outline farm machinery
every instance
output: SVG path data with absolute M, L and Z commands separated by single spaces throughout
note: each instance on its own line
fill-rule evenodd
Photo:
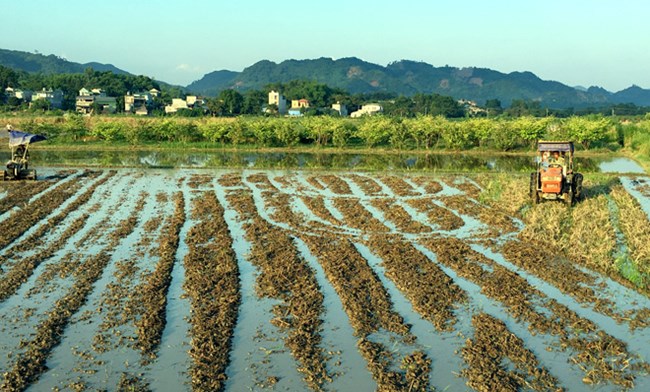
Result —
M 9 145 L 11 152 L 10 160 L 7 163 L 3 175 L 3 180 L 36 180 L 37 176 L 35 170 L 29 168 L 29 144 L 41 141 L 46 140 L 46 136 L 26 133 L 18 130 L 13 130 L 8 124 L 7 128 L 9 139 Z
M 555 200 L 562 201 L 570 206 L 582 196 L 582 187 L 583 175 L 574 171 L 574 144 L 570 141 L 539 141 L 537 148 L 536 171 L 531 173 L 530 184 L 530 194 L 533 204 L 537 204 L 543 200 Z

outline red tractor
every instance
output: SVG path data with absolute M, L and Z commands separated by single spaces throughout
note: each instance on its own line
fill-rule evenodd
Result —
M 537 170 L 531 174 L 530 185 L 530 194 L 533 204 L 537 204 L 542 200 L 557 200 L 562 201 L 568 205 L 572 205 L 574 201 L 581 197 L 583 176 L 579 173 L 573 171 L 574 164 L 573 160 L 574 150 L 574 144 L 570 141 L 539 141 L 537 151 Z

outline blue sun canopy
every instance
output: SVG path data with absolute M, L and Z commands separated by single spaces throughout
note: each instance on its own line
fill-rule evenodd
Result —
M 45 140 L 48 139 L 42 135 L 31 134 L 27 133 L 17 130 L 10 130 L 9 133 L 9 146 L 14 147 L 20 145 L 25 145 Z

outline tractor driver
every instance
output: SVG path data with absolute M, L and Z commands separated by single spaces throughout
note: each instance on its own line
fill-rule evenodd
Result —
M 550 158 L 549 159 L 549 163 L 551 164 L 555 164 L 560 165 L 564 167 L 566 163 L 564 157 L 560 156 L 560 155 L 559 151 L 553 151 Z
M 567 169 L 565 157 L 560 155 L 559 151 L 553 151 L 551 156 L 549 159 L 549 164 L 561 165 L 563 175 L 566 176 Z

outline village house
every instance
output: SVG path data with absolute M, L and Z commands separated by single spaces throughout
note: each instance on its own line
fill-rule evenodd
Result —
M 175 113 L 179 110 L 184 109 L 189 109 L 189 108 L 185 99 L 179 98 L 173 98 L 171 104 L 165 106 L 165 113 L 168 114 Z
M 276 91 L 273 90 L 268 93 L 268 105 L 275 105 L 277 108 L 279 114 L 283 114 L 287 113 L 286 100 L 283 95 Z M 265 112 L 269 112 L 269 108 L 265 108 Z
M 335 111 L 342 117 L 347 117 L 348 115 L 348 111 L 346 105 L 339 102 L 332 104 L 331 108 Z
M 383 107 L 379 104 L 375 103 L 371 103 L 371 104 L 362 105 L 361 109 L 351 113 L 350 116 L 353 118 L 357 118 L 366 115 L 372 115 L 383 112 Z
M 298 100 L 292 100 L 291 103 L 291 107 L 288 111 L 288 115 L 292 117 L 298 117 L 303 115 L 303 110 L 310 107 L 310 102 L 306 99 L 300 99 Z
M 478 106 L 475 101 L 469 100 L 461 99 L 457 101 L 460 105 L 464 107 L 465 111 L 468 115 L 472 117 L 484 114 L 488 113 L 487 112 L 486 110 Z
M 153 98 L 151 92 L 144 92 L 132 94 L 131 95 L 129 91 L 124 97 L 124 109 L 126 113 L 133 113 L 137 115 L 143 115 L 145 116 L 149 114 L 149 108 L 153 103 Z
M 51 108 L 55 108 L 60 109 L 63 107 L 63 92 L 59 89 L 55 90 L 43 88 L 41 91 L 36 92 L 32 94 L 31 102 L 42 99 L 48 101 Z
M 291 117 L 299 117 L 303 116 L 302 109 L 298 107 L 291 107 L 293 108 L 289 108 L 287 114 Z
M 203 97 L 187 95 L 186 98 L 187 106 L 191 109 L 199 107 L 203 107 L 206 105 L 206 101 Z
M 102 89 L 96 88 L 89 90 L 85 88 L 79 89 L 79 94 L 76 98 L 75 105 L 77 113 L 87 114 L 91 114 L 96 111 L 100 113 L 115 113 L 117 109 L 117 101 L 115 97 L 108 97 Z
M 300 99 L 298 100 L 292 100 L 291 103 L 291 108 L 309 108 L 310 106 L 310 104 L 308 100 L 306 99 Z
M 191 110 L 195 108 L 204 108 L 206 104 L 205 99 L 201 97 L 188 95 L 185 99 L 177 98 L 173 98 L 171 105 L 165 105 L 165 113 L 169 114 L 176 113 L 178 110 L 185 109 Z
M 5 94 L 7 98 L 15 97 L 15 98 L 23 100 L 25 102 L 30 102 L 32 97 L 32 91 L 30 90 L 15 89 L 11 87 L 7 87 L 5 90 Z

